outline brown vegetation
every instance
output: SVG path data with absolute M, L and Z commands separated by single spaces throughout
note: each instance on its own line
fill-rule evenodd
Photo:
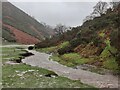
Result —
M 28 34 L 17 29 L 9 25 L 5 24 L 2 25 L 5 27 L 10 29 L 8 30 L 11 30 L 14 35 L 15 38 L 18 43 L 27 44 L 34 44 L 39 42 L 41 41 L 36 38 Z
M 95 55 L 100 55 L 103 50 L 102 48 L 98 47 L 97 48 L 94 44 L 90 43 L 88 45 L 84 45 L 82 44 L 75 48 L 74 51 L 81 54 L 81 56 L 85 57 L 89 57 Z

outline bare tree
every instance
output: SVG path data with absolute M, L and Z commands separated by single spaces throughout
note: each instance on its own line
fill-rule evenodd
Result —
M 83 22 L 94 19 L 96 17 L 100 16 L 105 13 L 106 13 L 106 12 L 109 7 L 109 3 L 100 1 L 93 7 L 93 12 L 83 20 Z
M 61 35 L 67 30 L 67 27 L 66 26 L 61 24 L 57 24 L 54 30 L 55 30 L 56 34 Z
M 108 7 L 108 3 L 106 2 L 99 1 L 93 8 L 94 8 L 93 14 L 97 14 L 101 15 L 105 13 Z
M 113 9 L 119 5 L 120 4 L 120 0 L 118 0 L 114 1 L 110 2 L 110 3 L 113 7 Z

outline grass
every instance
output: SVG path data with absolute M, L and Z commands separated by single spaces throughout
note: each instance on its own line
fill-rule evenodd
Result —
M 98 68 L 94 70 L 90 70 L 93 72 L 99 72 L 99 68 L 104 68 L 110 70 L 114 71 L 112 72 L 116 72 L 116 71 L 118 68 L 118 66 L 115 60 L 115 57 L 112 57 L 109 51 L 107 50 L 111 50 L 114 54 L 116 51 L 116 49 L 115 48 L 110 46 L 110 45 L 107 46 L 106 47 L 101 54 L 100 57 L 99 56 L 97 60 L 93 58 L 84 58 L 79 55 L 80 54 L 75 53 L 71 53 L 65 54 L 60 56 L 60 55 L 55 54 L 49 58 L 51 58 L 51 59 L 60 63 L 67 66 L 72 67 L 79 65 L 92 63 L 93 62 L 99 62 L 100 60 L 98 59 L 103 58 L 103 59 L 102 63 L 103 62 L 102 66 L 101 66 Z M 48 52 L 52 51 L 51 52 L 56 50 L 56 47 L 48 47 L 50 48 L 45 48 L 42 50 L 46 51 L 50 51 Z M 101 69 L 100 70 L 100 72 L 102 72 Z
M 60 57 L 63 59 L 76 65 L 84 64 L 90 61 L 88 60 L 90 59 L 84 58 L 82 58 L 79 54 L 75 53 L 68 53 L 70 54 L 65 54 L 62 56 Z
M 59 48 L 63 48 L 69 45 L 69 42 L 67 41 L 65 42 L 64 42 L 57 46 L 59 46 Z
M 109 50 L 113 52 L 111 53 L 116 53 L 117 50 L 113 47 L 111 46 L 106 46 L 102 53 L 101 53 L 100 57 L 105 58 L 111 56 L 110 52 L 109 51 Z
M 50 53 L 54 52 L 53 56 L 52 56 L 49 58 L 60 63 L 61 64 L 71 67 L 73 67 L 79 65 L 86 64 L 90 64 L 91 66 L 91 64 L 97 67 L 97 69 L 90 70 L 93 72 L 99 72 L 100 70 L 100 73 L 103 69 L 104 68 L 110 70 L 114 71 L 112 72 L 116 72 L 116 71 L 118 68 L 118 66 L 115 60 L 115 56 L 114 58 L 109 51 L 109 50 L 113 52 L 111 53 L 116 53 L 117 51 L 115 48 L 110 45 L 110 40 L 108 39 L 105 40 L 106 45 L 107 45 L 103 51 L 100 56 L 95 56 L 91 58 L 85 58 L 80 56 L 80 54 L 76 53 L 68 53 L 63 55 L 59 55 L 57 54 L 57 50 L 60 48 L 62 48 L 70 44 L 68 43 L 70 42 L 64 42 L 57 46 L 45 48 L 42 48 L 38 51 L 40 51 L 40 50 L 44 52 L 48 52 Z M 103 34 L 105 33 L 100 33 L 101 35 L 99 36 L 103 37 L 104 36 Z M 97 66 L 96 62 L 97 64 L 97 62 L 101 64 L 102 65 L 99 65 Z
M 50 47 L 37 49 L 36 50 L 41 52 L 50 53 L 54 52 L 57 48 L 57 46 L 52 46 L 54 47 Z
M 51 53 L 55 52 L 55 54 L 49 58 L 51 58 L 51 59 L 56 61 L 64 65 L 69 66 L 74 66 L 82 64 L 84 64 L 90 61 L 90 60 L 86 58 L 82 58 L 79 54 L 75 53 L 71 53 L 65 54 L 61 56 L 57 55 L 55 51 L 57 51 L 57 49 L 67 47 L 65 46 L 69 45 L 69 42 L 67 41 L 60 44 L 61 45 L 46 48 L 41 48 L 36 50 L 38 51 L 47 53 Z
M 91 61 L 90 59 L 86 58 L 82 58 L 79 54 L 75 53 L 69 53 L 67 54 L 63 54 L 65 55 L 59 56 L 55 55 L 51 56 L 51 59 L 56 61 L 64 65 L 72 67 L 73 66 L 84 64 L 85 64 Z
M 104 37 L 105 35 L 104 31 L 103 33 L 102 31 L 99 35 L 99 36 Z
M 83 87 L 85 88 L 90 87 L 90 86 L 82 84 L 82 83 L 79 82 L 81 81 L 77 81 L 71 80 L 67 78 L 58 76 L 54 78 L 44 76 L 50 73 L 52 72 L 41 68 L 33 67 L 32 67 L 28 65 L 20 64 L 18 65 L 9 65 L 3 66 L 3 87 L 22 88 L 29 88 L 27 87 L 32 88 L 70 88 L 79 87 L 83 88 Z
M 10 42 L 2 40 L 2 45 L 18 45 L 18 43 L 16 42 Z
M 70 43 L 67 41 L 65 42 L 64 42 L 57 46 L 54 46 L 45 48 L 35 49 L 38 51 L 47 53 L 51 53 L 56 51 L 57 49 L 62 48 L 68 45 Z
M 27 52 L 26 51 L 22 49 L 18 49 L 13 47 L 9 48 L 7 47 L 3 47 L 2 50 L 2 61 L 3 63 L 7 61 L 5 60 L 14 60 L 22 56 L 18 55 L 22 53 L 23 53 Z
M 102 75 L 105 74 L 104 68 L 105 68 L 109 69 L 107 68 L 109 67 L 104 64 L 106 67 L 99 67 L 95 66 L 93 67 L 89 66 L 89 63 L 91 63 L 98 60 L 94 59 L 95 58 L 84 58 L 79 55 L 80 54 L 74 53 L 68 53 L 70 54 L 65 54 L 61 56 L 55 55 L 55 54 L 49 58 L 55 61 L 59 62 L 59 63 L 69 67 L 74 67 L 78 65 L 79 67 L 79 65 L 88 64 L 88 66 L 86 68 L 84 67 L 81 69 L 85 70 L 100 74 Z
M 107 69 L 114 70 L 114 71 L 118 69 L 118 65 L 115 60 L 115 58 L 108 58 L 107 60 L 103 62 L 103 67 Z
M 44 75 L 50 74 L 54 74 L 54 72 L 41 68 L 35 67 L 28 65 L 22 63 L 13 65 L 7 64 L 5 62 L 10 60 L 11 57 L 15 58 L 21 56 L 18 54 L 25 52 L 23 49 L 9 48 L 3 48 L 3 53 L 1 54 L 5 56 L 2 59 L 3 63 L 2 70 L 3 71 L 2 74 L 2 84 L 4 88 L 29 88 L 27 87 L 32 88 L 72 88 L 76 87 L 81 88 L 94 88 L 88 85 L 84 84 L 77 80 L 71 80 L 65 77 L 58 76 L 54 77 L 47 77 Z
M 109 49 L 112 53 L 116 53 L 117 51 L 115 48 L 110 45 L 110 40 L 106 40 L 105 42 L 107 45 L 103 51 L 100 56 L 101 57 L 104 59 L 103 66 L 104 68 L 115 71 L 118 69 L 118 65 L 114 56 L 112 56 L 110 52 L 109 53 Z
M 86 64 L 90 64 L 90 66 L 92 62 L 93 64 L 91 65 L 94 65 L 94 62 L 99 62 L 102 64 L 102 65 L 98 67 L 99 66 L 95 66 L 98 68 L 94 70 L 90 70 L 93 72 L 97 72 L 96 73 L 100 71 L 102 73 L 103 68 L 110 70 L 114 71 L 112 72 L 116 72 L 116 71 L 118 68 L 118 66 L 115 60 L 115 57 L 111 56 L 110 52 L 108 51 L 111 50 L 114 54 L 116 51 L 116 50 L 113 46 L 112 48 L 108 42 L 109 46 L 108 44 L 105 49 L 103 51 L 100 56 L 98 56 L 90 58 L 85 58 L 81 57 L 81 55 L 77 53 L 68 53 L 63 55 L 59 55 L 55 53 L 56 54 L 54 54 L 49 58 L 60 63 L 61 64 L 71 67 L 73 67 L 79 65 Z M 47 48 L 42 48 L 46 51 L 51 51 L 51 52 L 56 50 L 56 47 L 49 47 L 49 49 Z M 102 59 L 102 63 L 101 63 L 101 59 Z

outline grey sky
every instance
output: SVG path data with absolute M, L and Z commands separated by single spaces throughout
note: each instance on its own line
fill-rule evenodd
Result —
M 84 18 L 92 12 L 92 10 L 93 6 L 97 3 L 95 2 L 12 2 L 13 4 L 19 8 L 27 13 L 32 16 L 40 22 L 44 22 L 49 25 L 54 26 L 59 23 L 64 24 L 68 26 L 76 26 L 81 25 L 81 22 L 82 24 Z

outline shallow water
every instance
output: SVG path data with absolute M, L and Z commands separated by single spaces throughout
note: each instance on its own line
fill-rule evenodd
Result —
M 75 80 L 79 80 L 83 83 L 97 87 L 102 88 L 118 88 L 118 77 L 110 75 L 102 75 L 88 71 L 87 71 L 80 69 L 73 69 L 73 68 L 62 65 L 57 62 L 50 60 L 49 59 L 50 55 L 48 54 L 38 52 L 34 50 L 27 50 L 35 55 L 28 57 L 26 57 L 26 58 L 22 60 L 22 62 L 28 64 L 32 66 L 36 66 L 47 69 L 53 71 L 60 76 L 68 77 L 69 78 Z

